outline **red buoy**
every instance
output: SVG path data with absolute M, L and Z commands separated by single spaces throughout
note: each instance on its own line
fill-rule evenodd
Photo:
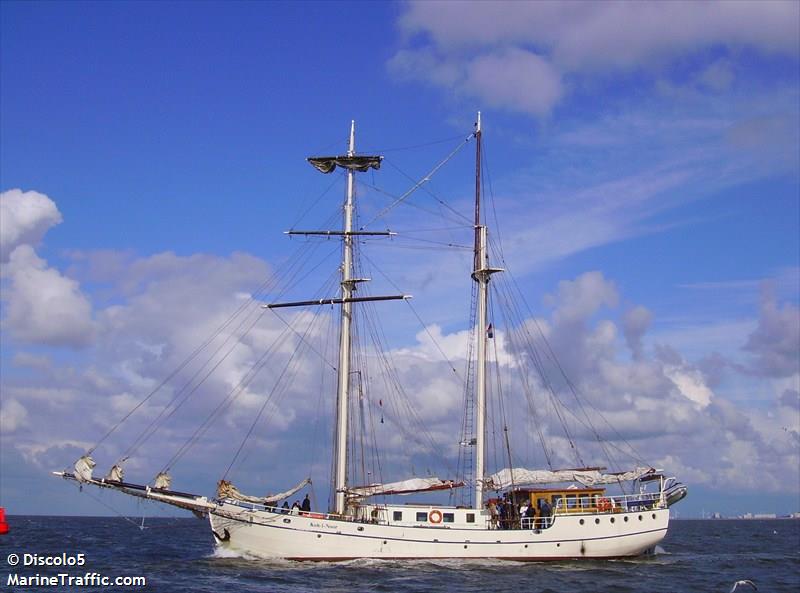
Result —
M 5 517 L 5 509 L 2 507 L 0 507 L 0 534 L 4 534 L 9 531 L 9 527 Z

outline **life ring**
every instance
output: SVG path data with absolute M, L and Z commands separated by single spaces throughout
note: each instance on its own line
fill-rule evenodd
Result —
M 442 522 L 443 517 L 441 511 L 437 510 L 432 510 L 429 514 L 429 521 L 434 524 L 438 524 Z
M 607 498 L 600 498 L 597 503 L 597 507 L 599 511 L 610 511 L 612 507 L 611 501 Z

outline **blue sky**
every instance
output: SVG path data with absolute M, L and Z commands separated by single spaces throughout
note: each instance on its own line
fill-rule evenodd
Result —
M 332 182 L 307 167 L 306 155 L 343 150 L 350 120 L 357 120 L 357 149 L 385 151 L 386 165 L 363 179 L 399 194 L 429 170 L 469 133 L 477 109 L 483 112 L 488 173 L 508 266 L 579 386 L 624 434 L 651 426 L 654 437 L 639 448 L 695 488 L 680 511 L 787 512 L 800 510 L 800 272 L 800 10 L 794 2 L 618 3 L 209 3 L 3 3 L 0 37 L 0 188 L 2 196 L 2 475 L 0 497 L 11 513 L 94 512 L 94 504 L 44 475 L 75 458 L 181 359 L 232 306 L 299 247 L 280 233 L 292 226 L 320 226 L 339 205 L 340 184 L 298 221 Z M 463 253 L 376 248 L 391 278 L 415 296 L 414 304 L 426 324 L 436 324 L 447 353 L 457 359 L 464 334 Z M 300 478 L 308 458 L 278 452 L 309 444 L 308 404 L 298 397 L 283 408 L 259 444 L 288 483 L 242 475 L 255 488 L 279 489 Z M 425 395 L 439 366 L 417 321 L 390 316 L 388 331 L 410 390 Z M 469 215 L 471 144 L 430 183 L 438 195 Z M 444 388 L 419 403 L 442 438 L 458 401 Z M 210 490 L 219 475 L 208 464 L 187 458 L 177 470 L 181 489 Z M 420 226 L 419 211 L 398 209 L 386 222 L 402 232 Z M 129 475 L 146 482 L 159 464 L 155 451 L 134 462 Z M 224 420 L 240 431 L 259 394 Z M 223 391 L 248 365 L 245 353 L 215 387 Z M 365 207 L 374 215 L 386 202 L 364 187 Z M 224 466 L 231 455 L 213 447 L 205 452 Z M 177 423 L 198 424 L 202 406 Z M 628 410 L 609 403 L 630 396 Z M 391 458 L 400 472 L 410 461 Z M 395 150 L 445 140 L 416 150 Z

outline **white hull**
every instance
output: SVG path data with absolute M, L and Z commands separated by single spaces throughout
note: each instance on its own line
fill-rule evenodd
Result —
M 230 550 L 262 557 L 274 557 L 300 560 L 335 561 L 361 558 L 398 559 L 492 558 L 525 561 L 536 561 L 591 558 L 595 559 L 637 556 L 651 551 L 666 535 L 669 521 L 669 509 L 659 509 L 637 512 L 570 515 L 556 516 L 552 526 L 546 529 L 533 530 L 462 529 L 458 528 L 384 525 L 279 514 L 257 510 L 250 511 L 234 505 L 222 504 L 208 515 L 218 545 Z

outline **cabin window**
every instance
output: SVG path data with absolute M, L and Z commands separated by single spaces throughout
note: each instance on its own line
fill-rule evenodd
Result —
M 475 514 L 473 513 L 467 513 L 466 516 L 466 522 L 469 523 L 475 523 Z
M 446 523 L 453 523 L 454 521 L 454 513 L 443 513 L 443 522 Z
M 393 520 L 396 521 L 402 521 L 402 511 L 394 511 L 393 514 Z
M 556 494 L 552 496 L 552 500 L 551 505 L 553 509 L 555 509 L 559 507 L 559 501 L 564 497 L 560 494 Z
M 577 496 L 575 495 L 567 495 L 567 508 L 569 509 L 573 509 L 577 508 Z
M 421 522 L 427 522 L 428 516 L 427 512 L 417 512 L 416 515 L 416 521 Z
M 580 500 L 580 506 L 585 509 L 590 507 L 591 505 L 591 501 L 589 497 L 585 496 L 582 496 Z

